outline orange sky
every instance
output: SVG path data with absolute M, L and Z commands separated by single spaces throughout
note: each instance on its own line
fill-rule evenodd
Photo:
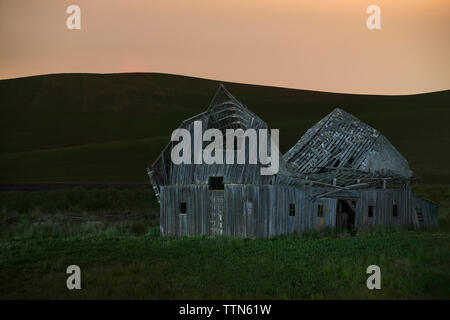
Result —
M 0 79 L 40 74 L 82 72 L 100 73 L 131 72 L 159 72 L 188 75 L 237 82 L 337 92 L 391 94 L 405 94 L 450 89 L 450 0 L 444 0 L 188 0 L 38 0 L 0 0 Z M 376 3 L 381 9 L 381 30 L 369 31 L 366 26 L 366 7 Z M 66 25 L 66 8 L 73 3 L 81 7 L 81 30 L 67 30 Z

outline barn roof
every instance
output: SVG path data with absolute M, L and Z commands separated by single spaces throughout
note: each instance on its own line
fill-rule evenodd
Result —
M 407 186 L 410 182 L 412 173 L 406 160 L 381 133 L 342 109 L 337 108 L 308 130 L 292 148 L 283 157 L 278 149 L 274 151 L 279 153 L 279 171 L 273 178 L 272 182 L 290 185 L 311 185 L 339 190 L 346 190 L 354 188 L 391 187 Z M 238 100 L 221 84 L 206 111 L 183 121 L 178 128 L 192 128 L 192 123 L 196 120 L 202 121 L 206 128 L 216 128 L 225 133 L 225 129 L 235 129 L 240 128 L 245 130 L 249 128 L 268 129 L 267 124 Z M 170 140 L 153 165 L 150 173 L 153 186 L 157 188 L 168 183 L 173 165 L 170 159 L 170 154 L 174 144 Z
M 210 128 L 219 129 L 226 135 L 226 129 L 241 129 L 245 130 L 249 128 L 258 129 L 268 129 L 267 124 L 228 92 L 221 83 L 207 110 L 181 122 L 178 128 L 192 130 L 193 121 L 202 121 L 204 131 Z M 167 185 L 170 180 L 171 173 L 175 166 L 171 160 L 171 151 L 176 143 L 170 140 L 159 156 L 152 165 L 152 171 L 149 171 L 153 180 L 152 184 L 159 189 L 159 185 Z M 292 168 L 283 160 L 283 156 L 277 146 L 275 150 L 270 150 L 271 146 L 269 142 L 268 149 L 271 155 L 274 152 L 278 153 L 279 165 L 278 173 L 270 177 L 264 178 L 286 184 L 294 184 L 302 183 L 298 181 L 299 175 L 292 171 Z M 233 164 L 229 166 L 239 166 Z M 267 137 L 270 138 L 270 132 Z
M 240 128 L 244 130 L 251 127 L 252 121 L 257 121 L 261 123 L 262 127 L 267 128 L 267 124 L 243 104 L 236 99 L 224 86 L 221 83 L 206 112 L 209 116 L 208 123 L 208 128 L 215 128 L 220 130 L 229 129 L 235 129 Z
M 327 180 L 331 177 L 342 181 L 362 179 L 410 179 L 412 174 L 407 161 L 381 133 L 357 118 L 341 109 L 336 108 L 306 132 L 296 144 L 284 155 L 284 159 L 293 167 L 295 172 L 307 175 L 313 180 Z

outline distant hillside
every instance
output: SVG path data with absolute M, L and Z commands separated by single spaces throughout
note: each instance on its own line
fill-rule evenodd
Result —
M 147 73 L 127 74 L 61 74 L 38 76 L 0 81 L 0 182 L 106 182 L 139 183 L 148 181 L 145 170 L 153 161 L 181 121 L 206 109 L 220 82 L 183 76 Z M 305 131 L 334 108 L 339 107 L 351 113 L 383 133 L 408 160 L 413 171 L 423 182 L 438 183 L 450 183 L 450 171 L 448 165 L 450 141 L 450 91 L 404 96 L 384 96 L 339 94 L 229 83 L 224 82 L 227 89 L 272 127 L 280 129 L 281 152 L 286 152 L 301 136 Z

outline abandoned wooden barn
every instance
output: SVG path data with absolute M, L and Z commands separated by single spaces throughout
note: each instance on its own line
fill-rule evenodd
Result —
M 194 158 L 188 163 L 174 164 L 171 160 L 171 152 L 176 143 L 170 140 L 149 171 L 150 180 L 160 205 L 160 227 L 162 235 L 224 235 L 264 238 L 327 227 L 332 228 L 362 229 L 380 226 L 404 226 L 414 228 L 437 226 L 437 205 L 415 196 L 411 189 L 412 173 L 406 160 L 381 133 L 341 109 L 335 109 L 310 129 L 284 156 L 279 153 L 279 171 L 273 175 L 260 175 L 261 163 L 251 164 L 247 161 L 243 164 L 194 164 Z M 236 99 L 221 85 L 206 111 L 182 122 L 179 128 L 186 129 L 194 136 L 194 121 L 201 121 L 203 131 L 214 127 L 225 134 L 226 129 L 268 129 L 267 124 Z M 234 144 L 233 152 L 245 146 L 245 140 Z M 270 155 L 280 151 L 267 145 Z

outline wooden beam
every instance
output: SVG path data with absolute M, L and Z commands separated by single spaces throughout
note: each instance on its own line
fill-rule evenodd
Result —
M 356 214 L 356 208 L 353 204 L 352 201 L 345 199 L 347 200 L 345 200 L 347 204 L 348 204 L 355 214 Z
M 315 199 L 323 197 L 327 195 L 335 193 L 339 191 L 346 190 L 348 190 L 352 188 L 364 186 L 369 185 L 368 183 L 359 183 L 361 184 L 356 184 L 344 187 L 339 188 L 341 189 L 336 189 L 317 195 L 313 196 Z

